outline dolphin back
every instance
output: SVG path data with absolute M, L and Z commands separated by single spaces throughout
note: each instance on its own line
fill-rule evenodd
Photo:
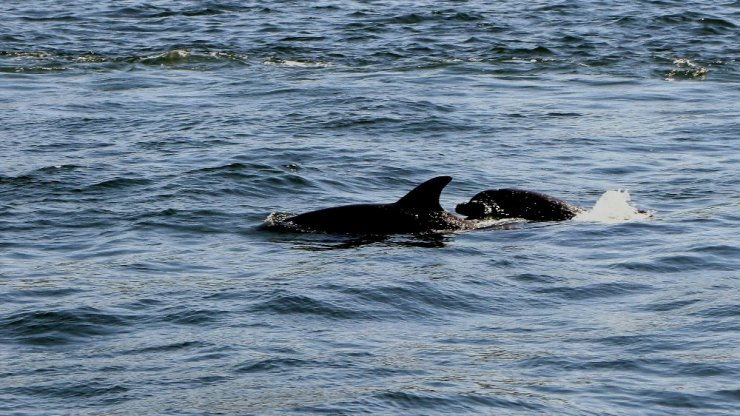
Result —
M 431 179 L 417 186 L 396 202 L 389 204 L 360 204 L 332 207 L 278 219 L 272 229 L 302 232 L 321 232 L 328 233 L 382 235 L 401 233 L 447 232 L 472 228 L 469 223 L 449 213 L 442 208 L 439 202 L 441 192 L 451 180 L 451 176 L 439 176 Z

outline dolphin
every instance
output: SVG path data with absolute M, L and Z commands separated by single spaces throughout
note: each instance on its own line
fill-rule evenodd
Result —
M 448 212 L 441 207 L 439 200 L 443 188 L 453 179 L 449 176 L 439 176 L 420 184 L 396 202 L 387 204 L 358 204 L 327 208 L 288 217 L 279 221 L 280 228 L 294 231 L 342 234 L 383 235 L 396 234 L 442 233 L 475 228 L 473 223 L 462 219 Z
M 458 204 L 455 210 L 458 214 L 465 215 L 467 220 L 477 220 L 511 218 L 519 218 L 531 221 L 559 221 L 571 219 L 585 210 L 558 199 L 538 192 L 516 189 L 494 189 L 481 192 L 472 197 L 469 202 Z

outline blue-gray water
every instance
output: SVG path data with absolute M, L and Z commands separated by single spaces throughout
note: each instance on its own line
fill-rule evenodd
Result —
M 740 3 L 736 1 L 455 1 L 441 2 L 39 1 L 3 1 L 0 22 L 0 414 L 110 415 L 387 414 L 731 415 L 740 413 L 740 243 L 739 239 L 740 93 Z M 393 201 L 419 183 L 436 175 L 454 176 L 441 201 L 447 210 L 485 188 L 516 187 L 548 193 L 588 208 L 607 189 L 628 189 L 636 206 L 656 212 L 652 220 L 532 224 L 432 237 L 397 236 L 371 242 L 329 235 L 276 234 L 259 227 L 275 211 L 299 212 L 338 204 Z

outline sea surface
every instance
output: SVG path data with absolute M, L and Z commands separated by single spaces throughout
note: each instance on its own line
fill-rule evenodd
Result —
M 213 415 L 366 414 L 429 415 L 738 415 L 740 404 L 740 2 L 649 0 L 620 2 L 587 0 L 513 1 L 28 1 L 2 1 L 0 25 L 0 415 Z M 652 218 L 525 223 L 443 235 L 401 235 L 382 238 L 272 232 L 261 227 L 273 212 L 297 213 L 340 204 L 393 202 L 424 180 L 441 175 L 453 176 L 440 201 L 449 211 L 481 190 L 510 187 L 543 192 L 589 209 L 606 193 L 617 191 Z

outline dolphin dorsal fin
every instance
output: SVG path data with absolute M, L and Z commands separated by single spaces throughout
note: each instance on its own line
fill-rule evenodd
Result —
M 441 193 L 444 188 L 453 178 L 449 176 L 440 176 L 431 179 L 419 185 L 395 203 L 396 206 L 407 208 L 419 208 L 429 210 L 438 211 L 442 210 L 439 200 Z

